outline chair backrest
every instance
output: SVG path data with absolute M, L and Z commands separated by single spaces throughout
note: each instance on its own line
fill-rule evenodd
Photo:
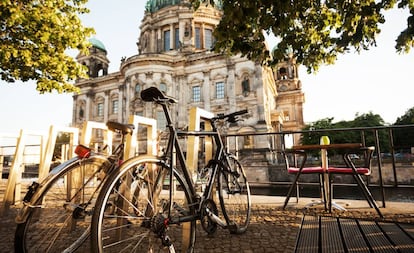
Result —
M 351 163 L 353 163 L 359 174 L 369 175 L 371 172 L 371 166 L 373 155 L 375 148 L 373 147 L 361 147 L 360 149 L 346 152 L 343 156 L 347 168 L 335 167 L 330 167 L 329 170 L 330 173 L 343 174 L 348 174 L 352 173 L 352 171 L 351 167 L 352 167 Z M 363 160 L 362 163 L 357 161 L 354 162 L 352 155 L 354 154 L 357 153 L 363 156 Z
M 375 147 L 371 146 L 370 147 L 366 147 L 362 148 L 365 149 L 364 154 L 364 160 L 365 164 L 364 164 L 365 166 L 364 167 L 371 169 L 372 160 L 375 149 Z
M 285 161 L 286 167 L 287 170 L 292 167 L 297 168 L 304 167 L 305 164 L 307 159 L 307 153 L 302 150 L 286 150 L 282 152 Z M 299 155 L 300 159 L 298 161 L 298 157 Z

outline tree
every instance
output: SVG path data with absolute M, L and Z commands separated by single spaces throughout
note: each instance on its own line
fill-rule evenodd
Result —
M 414 132 L 413 128 L 402 128 L 404 129 L 395 128 L 394 131 L 394 144 L 397 149 L 405 149 L 406 151 L 414 147 Z M 396 126 L 403 125 L 410 125 L 414 124 L 414 107 L 405 112 L 405 114 L 397 118 L 397 119 L 394 125 Z
M 37 89 L 40 93 L 49 92 L 55 90 L 60 93 L 77 91 L 77 88 L 70 82 L 80 77 L 86 77 L 86 68 L 67 54 L 67 50 L 75 49 L 87 54 L 89 45 L 88 37 L 95 32 L 91 28 L 83 27 L 77 14 L 82 14 L 90 12 L 84 5 L 88 0 L 2 0 L 0 4 L 0 78 L 8 82 L 36 80 L 37 84 Z
M 252 60 L 264 63 L 276 63 L 285 59 L 287 52 L 291 52 L 297 58 L 297 62 L 306 66 L 309 72 L 316 71 L 321 64 L 333 64 L 338 56 L 353 49 L 357 51 L 366 50 L 376 45 L 376 37 L 380 32 L 379 24 L 385 23 L 383 12 L 396 7 L 403 9 L 409 9 L 410 15 L 407 20 L 407 28 L 401 32 L 396 41 L 396 52 L 408 52 L 414 43 L 414 1 L 400 0 L 361 0 L 357 1 L 341 0 L 310 1 L 306 0 L 258 0 L 254 1 L 248 0 L 190 0 L 196 8 L 202 3 L 219 4 L 223 12 L 223 17 L 213 33 L 216 40 L 215 51 L 231 54 L 240 53 Z M 265 38 L 264 33 L 273 35 L 279 40 L 270 60 L 268 51 L 265 46 Z
M 371 112 L 360 115 L 356 113 L 354 120 L 350 121 L 340 121 L 333 124 L 333 118 L 327 118 L 305 125 L 304 130 L 327 130 L 338 129 L 336 130 L 344 129 L 378 127 L 384 126 L 385 122 L 380 115 Z M 328 135 L 330 139 L 331 143 L 362 143 L 362 133 L 364 137 L 365 145 L 370 146 L 375 146 L 375 141 L 374 130 L 366 130 L 329 131 L 325 132 L 321 131 L 305 133 L 302 136 L 302 144 L 318 144 L 321 136 L 324 135 Z M 388 133 L 382 129 L 378 130 L 379 140 L 383 148 L 388 150 L 389 146 Z
M 306 125 L 303 129 L 305 131 L 309 131 L 325 129 L 332 129 L 333 127 L 333 119 L 335 118 L 325 118 L 320 120 L 319 120 Z M 302 144 L 319 144 L 320 138 L 320 137 L 324 135 L 325 134 L 320 132 L 314 133 L 315 132 L 310 132 L 302 135 Z

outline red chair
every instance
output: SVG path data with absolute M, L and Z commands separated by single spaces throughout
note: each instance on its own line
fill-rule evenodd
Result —
M 333 184 L 332 176 L 337 174 L 342 175 L 352 175 L 367 201 L 370 206 L 371 207 L 375 208 L 379 215 L 382 217 L 382 215 L 370 191 L 367 186 L 367 184 L 363 182 L 362 176 L 369 176 L 371 173 L 371 163 L 375 147 L 362 147 L 357 150 L 347 150 L 343 157 L 346 167 L 328 167 L 328 171 L 330 180 L 330 184 L 329 205 L 329 212 L 332 208 L 332 200 Z M 360 166 L 356 166 L 354 161 L 351 156 L 356 152 L 363 155 L 363 164 Z
M 296 188 L 297 199 L 299 196 L 299 183 L 298 183 L 300 175 L 305 174 L 315 174 L 319 175 L 319 182 L 321 197 L 325 206 L 325 210 L 327 210 L 327 206 L 326 196 L 324 188 L 324 179 L 323 175 L 326 171 L 321 166 L 309 167 L 305 167 L 307 159 L 307 153 L 303 150 L 285 150 L 283 153 L 288 174 L 291 174 L 295 175 L 294 180 L 288 191 L 283 207 L 284 210 L 286 207 L 292 194 L 294 189 Z M 300 165 L 298 167 L 298 161 L 297 156 L 301 159 Z M 289 157 L 292 157 L 292 166 Z

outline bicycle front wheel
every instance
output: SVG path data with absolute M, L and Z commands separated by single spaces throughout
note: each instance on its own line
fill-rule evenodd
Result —
M 166 167 L 164 163 L 155 158 L 143 158 L 137 157 L 125 162 L 117 173 L 113 173 L 108 179 L 99 195 L 92 221 L 91 234 L 92 252 L 192 252 L 195 238 L 195 220 L 187 217 L 194 217 L 195 210 L 193 205 L 188 205 L 192 202 L 191 195 L 186 184 L 178 174 L 174 172 L 174 194 L 170 195 L 169 187 L 170 169 Z M 184 216 L 188 218 L 184 223 Z
M 222 213 L 225 218 L 231 233 L 241 234 L 245 232 L 250 222 L 251 206 L 250 188 L 243 168 L 237 159 L 232 156 L 228 156 L 228 168 L 220 168 L 218 179 L 219 199 Z
M 24 208 L 25 211 L 21 214 L 24 217 L 23 222 L 18 224 L 15 233 L 15 252 L 62 252 L 68 249 L 73 250 L 81 246 L 89 235 L 91 212 L 103 176 L 100 172 L 109 167 L 110 163 L 106 158 L 99 156 L 81 160 L 75 158 L 55 168 L 37 189 L 33 194 L 32 198 Z

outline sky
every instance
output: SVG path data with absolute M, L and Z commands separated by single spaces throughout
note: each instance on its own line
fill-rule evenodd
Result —
M 385 25 L 381 26 L 382 31 L 377 40 L 377 46 L 359 54 L 351 53 L 339 56 L 337 61 L 334 65 L 322 66 L 316 74 L 308 74 L 302 65 L 299 69 L 299 76 L 305 96 L 304 113 L 304 122 L 310 122 L 329 117 L 333 117 L 335 121 L 354 119 L 356 114 L 361 114 L 371 112 L 379 115 L 388 123 L 392 124 L 409 109 L 414 107 L 414 92 L 412 77 L 410 73 L 414 73 L 414 49 L 411 53 L 403 55 L 397 54 L 394 48 L 395 39 L 406 24 L 405 14 L 399 10 L 386 15 L 387 21 Z M 36 91 L 34 82 L 27 83 L 17 82 L 11 85 L 0 80 L 0 116 L 3 120 L 0 126 L 0 133 L 7 133 L 16 134 L 22 129 L 37 132 L 48 131 L 50 125 L 61 126 L 69 126 L 72 120 L 72 94 L 40 94 Z M 108 57 L 110 61 L 109 73 L 119 71 L 120 59 L 125 56 L 129 57 L 138 54 L 136 43 L 139 36 L 139 26 L 143 18 L 146 0 L 90 0 L 87 6 L 92 12 L 81 16 L 84 25 L 92 27 L 96 30 L 95 37 L 103 42 L 108 52 Z M 274 41 L 268 41 L 270 47 L 274 47 Z

